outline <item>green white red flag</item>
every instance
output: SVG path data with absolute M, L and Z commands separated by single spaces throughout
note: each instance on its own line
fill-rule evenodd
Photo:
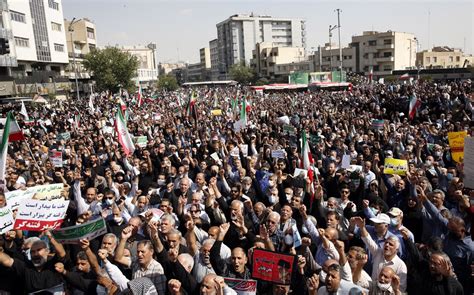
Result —
M 125 154 L 128 155 L 133 154 L 135 150 L 135 146 L 134 145 L 131 137 L 127 129 L 126 122 L 121 110 L 117 110 L 116 114 L 115 125 L 115 130 L 118 136 L 118 140 L 124 150 Z

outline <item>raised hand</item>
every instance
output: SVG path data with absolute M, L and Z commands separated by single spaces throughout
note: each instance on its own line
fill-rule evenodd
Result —
M 55 265 L 55 268 L 56 272 L 60 273 L 61 274 L 65 274 L 66 272 L 65 268 L 63 263 L 59 262 L 58 261 Z
M 122 239 L 127 240 L 132 236 L 132 232 L 133 228 L 132 226 L 128 226 L 126 227 L 122 230 L 121 237 Z
M 98 251 L 98 255 L 99 259 L 101 259 L 103 261 L 107 260 L 108 255 L 108 251 L 105 249 L 99 249 Z
M 169 292 L 173 295 L 177 295 L 180 294 L 181 288 L 181 283 L 180 281 L 175 279 L 171 279 L 168 283 L 168 288 Z
M 221 241 L 223 240 L 230 227 L 230 223 L 224 223 L 219 226 L 220 232 L 219 230 L 218 240 Z
M 301 205 L 299 208 L 300 215 L 301 215 L 303 219 L 307 219 L 307 210 L 305 205 Z
M 81 249 L 85 250 L 89 248 L 90 247 L 90 243 L 89 240 L 85 239 L 82 239 L 78 242 L 80 242 L 80 245 Z
M 263 223 L 259 228 L 259 232 L 260 238 L 264 239 L 262 240 L 267 240 L 269 237 L 268 231 L 265 225 Z

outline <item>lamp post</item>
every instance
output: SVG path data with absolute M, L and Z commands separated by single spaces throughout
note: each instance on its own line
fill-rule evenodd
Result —
M 336 25 L 333 26 L 329 25 L 329 47 L 330 63 L 330 71 L 332 71 L 332 42 L 331 44 L 332 31 L 336 29 L 337 28 L 339 27 Z
M 340 28 L 341 28 L 340 21 L 340 15 L 341 9 L 336 9 L 338 17 L 338 26 L 337 24 L 338 32 L 338 38 L 339 48 L 340 66 L 340 82 L 342 82 L 342 68 L 343 64 L 342 57 L 341 37 L 341 33 Z
M 68 27 L 68 31 L 70 34 L 71 43 L 73 59 L 74 68 L 75 78 L 76 91 L 77 95 L 77 99 L 80 99 L 80 96 L 78 82 L 77 66 L 75 56 L 75 52 L 73 36 L 74 29 L 72 28 L 73 24 L 79 21 L 74 18 L 73 18 Z

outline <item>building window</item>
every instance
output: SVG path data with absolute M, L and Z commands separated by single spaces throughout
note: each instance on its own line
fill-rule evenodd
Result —
M 20 22 L 25 23 L 26 23 L 26 18 L 24 13 L 22 13 L 10 10 L 11 17 L 12 21 Z
M 376 40 L 371 40 L 368 42 L 368 46 L 376 46 L 376 42 L 377 44 Z
M 430 63 L 430 57 L 426 57 L 426 63 Z
M 450 63 L 454 62 L 454 57 L 453 56 L 449 56 L 449 62 L 452 62 Z
M 51 21 L 51 26 L 53 31 L 62 31 L 62 25 L 58 23 L 52 22 Z
M 60 52 L 64 52 L 64 46 L 63 44 L 59 44 L 55 43 L 54 46 L 55 51 Z
M 15 41 L 15 45 L 18 47 L 29 47 L 29 40 L 28 38 L 14 37 Z
M 392 71 L 392 67 L 389 65 L 387 65 L 383 67 L 383 71 Z
M 87 38 L 91 39 L 95 39 L 95 35 L 94 30 L 93 28 L 87 28 Z
M 433 57 L 433 62 L 436 63 L 437 61 L 437 57 Z
M 384 45 L 391 45 L 392 43 L 392 39 L 384 39 Z
M 59 4 L 53 0 L 48 0 L 48 4 L 50 8 L 57 10 L 59 10 Z
M 392 56 L 392 52 L 384 52 L 383 55 L 383 57 L 391 57 Z

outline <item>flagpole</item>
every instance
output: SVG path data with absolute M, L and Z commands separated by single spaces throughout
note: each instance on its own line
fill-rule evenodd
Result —
M 42 172 L 35 158 L 33 153 L 32 152 L 28 142 L 27 141 L 26 139 L 25 142 L 25 143 L 35 163 L 36 168 L 37 168 L 39 173 L 42 174 Z

